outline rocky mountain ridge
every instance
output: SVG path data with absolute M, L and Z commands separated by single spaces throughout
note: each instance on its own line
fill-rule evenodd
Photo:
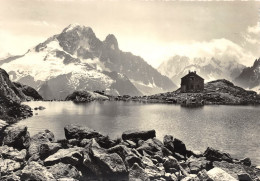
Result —
M 64 29 L 61 33 L 51 37 L 44 42 L 39 44 L 21 57 L 13 57 L 6 60 L 2 60 L 2 67 L 7 70 L 10 75 L 12 80 L 28 85 L 38 90 L 41 95 L 46 99 L 65 99 L 66 96 L 76 90 L 88 90 L 93 91 L 97 90 L 104 91 L 108 94 L 115 95 L 125 95 L 123 94 L 136 95 L 149 94 L 174 90 L 176 87 L 170 79 L 162 75 L 156 70 L 148 64 L 141 58 L 130 53 L 121 51 L 119 48 L 117 40 L 114 35 L 108 35 L 104 41 L 99 40 L 91 28 L 78 25 L 70 25 Z
M 240 75 L 235 79 L 235 83 L 243 87 L 248 89 L 252 89 L 258 92 L 260 92 L 260 58 L 258 59 L 256 59 L 253 65 L 254 66 L 244 68 Z

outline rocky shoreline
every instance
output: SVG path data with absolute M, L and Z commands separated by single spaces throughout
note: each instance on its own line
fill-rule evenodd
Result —
M 199 106 L 204 105 L 260 105 L 260 95 L 253 91 L 246 90 L 240 87 L 236 86 L 231 82 L 223 79 L 219 79 L 221 80 L 212 81 L 205 84 L 205 88 L 202 92 L 198 92 L 182 93 L 179 89 L 175 91 L 146 96 L 129 96 L 131 95 L 115 96 L 107 95 L 101 91 L 94 91 L 94 92 L 82 90 L 83 91 L 76 91 L 68 96 L 65 100 L 69 100 L 78 103 L 90 102 L 95 100 L 102 101 L 107 101 L 105 100 L 114 101 L 131 101 L 147 103 L 161 103 L 174 104 L 185 105 L 189 102 L 194 103 L 198 103 Z
M 188 150 L 182 141 L 170 135 L 165 135 L 163 141 L 156 139 L 156 130 L 140 131 L 125 131 L 120 138 L 114 140 L 90 128 L 71 124 L 64 128 L 66 139 L 56 141 L 53 133 L 49 130 L 45 130 L 31 137 L 26 126 L 20 126 L 14 125 L 8 126 L 1 130 L 0 139 L 1 146 L 0 149 L 0 180 L 150 180 L 197 181 L 201 180 L 210 181 L 254 180 L 255 181 L 260 180 L 260 166 L 254 166 L 248 157 L 240 160 L 232 158 L 228 153 L 222 152 L 213 148 L 207 148 L 204 153 L 196 151 Z

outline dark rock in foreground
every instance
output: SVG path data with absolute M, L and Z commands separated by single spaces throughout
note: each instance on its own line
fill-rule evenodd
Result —
M 37 91 L 32 88 L 28 86 L 23 85 L 19 83 L 14 83 L 10 81 L 9 76 L 6 72 L 6 71 L 0 68 L 0 119 L 1 119 L 10 123 L 17 121 L 17 120 L 26 118 L 32 116 L 32 112 L 30 107 L 26 105 L 22 105 L 21 102 L 23 101 L 38 100 L 42 100 L 41 96 L 37 93 Z
M 53 133 L 48 130 L 42 131 L 30 138 L 25 126 L 21 128 L 14 126 L 6 129 L 6 133 L 3 139 L 5 145 L 0 147 L 0 180 L 103 180 L 147 180 L 200 181 L 230 181 L 234 180 L 259 181 L 260 177 L 260 167 L 252 166 L 250 158 L 245 158 L 240 160 L 234 159 L 227 153 L 211 148 L 209 148 L 202 154 L 187 149 L 184 143 L 180 140 L 170 135 L 165 136 L 163 142 L 157 139 L 155 130 L 145 131 L 127 131 L 122 134 L 122 140 L 113 140 L 106 136 L 89 128 L 76 125 L 69 125 L 65 127 L 66 140 L 60 140 L 56 142 Z M 13 130 L 9 133 L 7 130 Z

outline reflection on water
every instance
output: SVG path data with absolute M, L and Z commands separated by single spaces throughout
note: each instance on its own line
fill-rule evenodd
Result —
M 38 110 L 34 112 L 39 114 L 18 123 L 27 125 L 31 134 L 32 135 L 45 129 L 53 131 L 57 139 L 64 138 L 64 126 L 71 123 L 87 126 L 97 130 L 104 134 L 107 134 L 114 138 L 120 137 L 123 131 L 130 129 L 155 129 L 158 138 L 162 140 L 165 134 L 170 134 L 184 141 L 189 149 L 204 151 L 209 146 L 231 153 L 235 157 L 241 158 L 246 157 L 252 158 L 254 162 L 260 164 L 260 158 L 259 154 L 260 146 L 260 130 L 259 113 L 260 107 L 242 106 L 206 106 L 194 109 L 184 108 L 176 105 L 158 104 L 146 104 L 130 102 L 94 102 L 82 104 L 75 104 L 71 102 L 27 102 L 33 108 L 41 105 L 47 108 L 44 110 Z

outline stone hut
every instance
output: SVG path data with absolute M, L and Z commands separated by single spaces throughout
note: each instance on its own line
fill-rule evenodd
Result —
M 200 92 L 204 90 L 204 79 L 198 75 L 197 75 L 196 71 L 192 72 L 193 71 L 189 71 L 189 73 L 185 76 L 181 78 L 181 92 Z

